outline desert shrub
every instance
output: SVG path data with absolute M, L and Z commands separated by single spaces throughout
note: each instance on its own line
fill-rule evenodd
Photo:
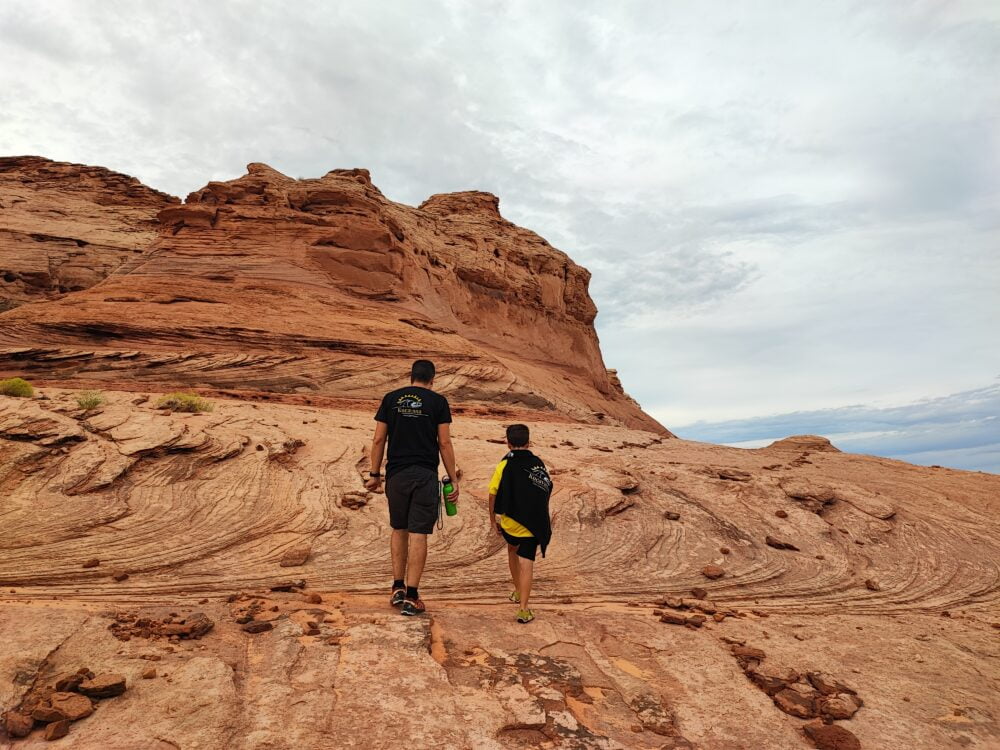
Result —
M 210 402 L 195 394 L 177 392 L 166 395 L 159 399 L 157 406 L 158 409 L 168 409 L 172 411 L 195 413 L 212 411 L 213 407 Z
M 91 410 L 97 408 L 106 401 L 102 393 L 97 391 L 82 391 L 76 397 L 76 401 L 79 407 L 84 410 Z
M 19 377 L 0 380 L 0 395 L 4 395 L 16 397 L 31 398 L 34 394 L 34 390 L 29 382 Z

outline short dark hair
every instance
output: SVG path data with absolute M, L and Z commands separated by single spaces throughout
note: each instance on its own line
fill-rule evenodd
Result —
M 529 441 L 529 428 L 523 424 L 513 424 L 506 427 L 506 438 L 510 446 L 515 447 L 523 447 L 527 445 Z
M 434 379 L 436 372 L 434 364 L 428 360 L 421 359 L 414 362 L 411 368 L 411 382 L 417 382 L 430 383 Z

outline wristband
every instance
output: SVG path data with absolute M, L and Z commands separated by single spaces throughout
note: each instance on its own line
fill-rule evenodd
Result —
M 380 472 L 369 472 L 369 476 L 373 478 L 379 478 L 382 476 Z

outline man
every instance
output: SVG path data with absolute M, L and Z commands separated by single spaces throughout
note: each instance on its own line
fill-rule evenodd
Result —
M 552 535 L 549 511 L 549 502 L 553 484 L 543 461 L 531 452 L 529 428 L 521 423 L 507 426 L 506 434 L 509 451 L 496 468 L 489 486 L 489 513 L 494 519 L 496 533 L 507 542 L 508 562 L 514 588 L 508 599 L 520 606 L 515 620 L 524 625 L 536 619 L 529 605 L 536 551 L 540 548 L 543 558 Z
M 437 471 L 439 453 L 455 490 L 449 499 L 458 500 L 459 485 L 450 433 L 451 414 L 447 398 L 432 391 L 435 374 L 434 364 L 427 360 L 417 360 L 411 367 L 411 385 L 391 392 L 384 396 L 375 418 L 377 425 L 371 449 L 371 469 L 366 488 L 375 492 L 379 491 L 382 478 L 380 469 L 388 437 L 388 460 L 386 466 L 386 488 L 391 528 L 391 551 L 393 578 L 390 604 L 409 616 L 422 614 L 427 609 L 419 597 L 418 587 L 426 560 L 428 535 L 432 533 L 439 512 L 438 481 Z

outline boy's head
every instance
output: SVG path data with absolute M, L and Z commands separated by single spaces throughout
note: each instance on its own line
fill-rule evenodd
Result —
M 421 359 L 414 362 L 411 368 L 411 384 L 420 384 L 429 385 L 433 382 L 436 372 L 434 364 L 430 360 Z
M 513 424 L 506 427 L 506 435 L 508 446 L 513 449 L 527 447 L 529 442 L 529 430 L 527 426 L 523 424 Z

